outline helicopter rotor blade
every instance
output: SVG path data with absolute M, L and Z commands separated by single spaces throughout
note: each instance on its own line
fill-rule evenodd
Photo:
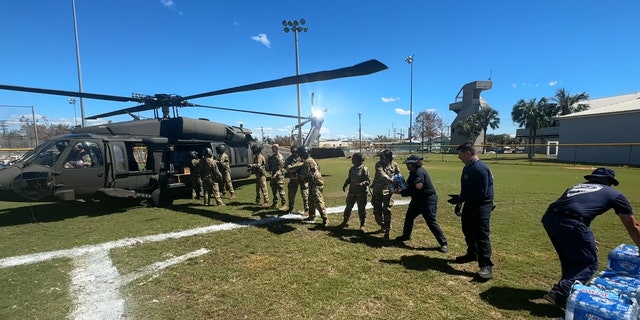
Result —
M 377 60 L 373 59 L 351 66 L 332 70 L 309 73 L 300 75 L 287 77 L 275 80 L 268 81 L 208 92 L 184 97 L 185 100 L 212 96 L 239 92 L 263 89 L 268 88 L 320 81 L 349 77 L 366 75 L 378 72 L 389 68 Z
M 124 109 L 122 109 L 110 112 L 92 116 L 86 117 L 84 118 L 87 119 L 92 119 L 103 118 L 112 116 L 125 114 L 139 112 L 146 111 L 150 109 L 149 105 L 144 104 L 146 105 L 140 105 Z
M 287 118 L 291 118 L 298 119 L 298 117 L 294 115 L 289 115 L 274 113 L 263 112 L 257 111 L 228 108 L 223 107 L 207 106 L 197 104 L 193 106 L 199 107 L 213 109 L 230 111 L 248 113 L 265 115 L 270 116 L 282 117 Z M 301 117 L 302 120 L 311 119 L 308 117 Z
M 99 94 L 80 92 L 60 90 L 47 89 L 28 87 L 18 86 L 4 85 L 0 84 L 0 89 L 6 90 L 26 92 L 48 94 L 52 95 L 67 96 L 92 99 L 105 100 L 123 102 L 142 102 L 142 100 L 138 98 L 130 97 L 115 96 L 111 95 Z

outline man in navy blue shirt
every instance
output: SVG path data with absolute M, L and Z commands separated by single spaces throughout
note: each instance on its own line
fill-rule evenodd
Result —
M 460 205 L 464 203 L 461 212 L 461 219 L 462 229 L 467 247 L 466 255 L 456 257 L 455 262 L 462 263 L 477 261 L 480 269 L 477 275 L 484 280 L 489 280 L 493 277 L 491 256 L 492 252 L 490 238 L 490 220 L 491 212 L 494 208 L 493 203 L 494 199 L 493 176 L 486 164 L 479 159 L 472 143 L 466 142 L 457 148 L 459 158 L 465 165 L 462 171 L 461 182 L 461 191 L 459 195 L 450 195 L 448 202 L 457 206 L 456 212 Z
M 640 226 L 633 215 L 631 205 L 625 196 L 619 191 L 611 187 L 619 184 L 612 169 L 606 168 L 598 168 L 589 175 L 584 176 L 586 182 L 574 186 L 566 190 L 563 195 L 549 206 L 541 221 L 559 257 L 562 271 L 561 280 L 543 297 L 548 301 L 564 308 L 572 285 L 576 280 L 586 283 L 594 274 L 598 268 L 596 243 L 592 231 L 589 227 L 592 220 L 597 216 L 611 209 L 618 215 L 634 243 L 640 247 Z
M 435 188 L 426 170 L 422 165 L 422 157 L 415 155 L 410 155 L 404 162 L 410 172 L 407 182 L 407 189 L 396 191 L 403 196 L 410 196 L 411 198 L 406 214 L 402 235 L 396 238 L 397 241 L 405 241 L 410 240 L 414 224 L 414 220 L 421 214 L 424 218 L 430 230 L 438 242 L 440 251 L 444 253 L 448 251 L 447 244 L 447 240 L 441 228 L 437 222 L 437 207 L 438 199 Z

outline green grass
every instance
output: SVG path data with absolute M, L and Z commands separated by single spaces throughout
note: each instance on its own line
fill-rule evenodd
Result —
M 169 267 L 152 276 L 143 276 L 123 286 L 119 293 L 125 298 L 127 313 L 132 319 L 542 319 L 559 317 L 563 313 L 539 299 L 559 277 L 559 261 L 540 223 L 540 218 L 549 203 L 591 171 L 592 167 L 528 161 L 524 159 L 494 161 L 495 154 L 484 157 L 495 175 L 496 207 L 492 217 L 492 241 L 495 279 L 483 283 L 472 281 L 477 266 L 473 263 L 460 265 L 451 263 L 453 258 L 466 252 L 459 219 L 446 201 L 448 193 L 458 193 L 462 164 L 452 155 L 428 155 L 427 168 L 439 194 L 439 221 L 449 241 L 449 254 L 437 252 L 437 243 L 421 218 L 417 219 L 412 240 L 404 246 L 382 241 L 379 234 L 367 234 L 355 229 L 357 214 L 353 214 L 350 229 L 320 229 L 291 220 L 199 235 L 112 249 L 110 256 L 120 275 L 129 275 L 157 262 L 205 248 L 208 253 Z M 204 207 L 187 200 L 177 200 L 174 207 L 162 209 L 139 206 L 109 206 L 84 203 L 24 203 L 0 202 L 0 259 L 20 255 L 51 251 L 232 222 L 257 221 L 276 212 L 253 206 L 254 186 L 251 180 L 237 181 L 236 200 L 225 200 L 227 207 Z M 0 269 L 0 319 L 62 319 L 68 316 L 74 304 L 69 274 L 75 267 L 72 259 L 62 258 L 39 263 Z M 599 255 L 601 270 L 605 265 L 608 252 L 619 244 L 631 242 L 619 219 L 609 212 L 595 220 L 592 226 L 600 247 Z M 325 200 L 328 207 L 343 205 L 345 196 L 341 189 L 350 164 L 348 159 L 324 159 L 319 161 L 326 183 Z M 621 190 L 629 197 L 635 210 L 639 212 L 640 170 L 616 167 Z M 400 235 L 406 206 L 395 206 L 393 210 L 392 237 Z M 341 213 L 329 216 L 330 225 L 341 223 Z M 372 214 L 368 209 L 368 229 L 376 229 Z M 367 159 L 366 163 L 372 172 L 375 159 Z

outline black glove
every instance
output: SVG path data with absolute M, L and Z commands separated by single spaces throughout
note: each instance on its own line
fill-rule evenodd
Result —
M 459 202 L 458 204 L 456 204 L 454 208 L 454 212 L 456 215 L 457 216 L 461 216 L 461 210 L 462 206 Z
M 446 201 L 449 203 L 452 204 L 461 204 L 462 202 L 461 197 L 459 195 L 455 194 L 449 194 L 450 199 Z

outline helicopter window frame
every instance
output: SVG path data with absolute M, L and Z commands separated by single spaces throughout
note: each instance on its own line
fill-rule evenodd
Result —
M 66 156 L 62 166 L 65 169 L 81 169 L 101 167 L 104 166 L 104 160 L 101 149 L 96 142 L 91 140 L 79 140 L 72 143 L 67 143 L 62 152 L 66 152 Z M 82 153 L 75 152 L 75 147 L 79 145 L 84 149 Z M 85 155 L 89 157 L 89 162 L 84 157 Z M 69 149 L 70 144 L 74 146 L 73 149 Z M 56 147 L 58 148 L 60 144 L 57 142 Z
M 116 174 L 117 173 L 123 173 L 127 171 L 126 151 L 124 147 L 124 146 L 117 144 L 112 145 L 112 146 L 114 161 L 115 166 L 114 166 Z
M 69 143 L 68 139 L 64 140 L 50 140 L 33 150 L 33 152 L 27 156 L 25 156 L 23 161 L 31 163 L 39 164 L 48 167 L 53 167 L 58 160 L 60 159 L 60 155 L 64 152 Z

